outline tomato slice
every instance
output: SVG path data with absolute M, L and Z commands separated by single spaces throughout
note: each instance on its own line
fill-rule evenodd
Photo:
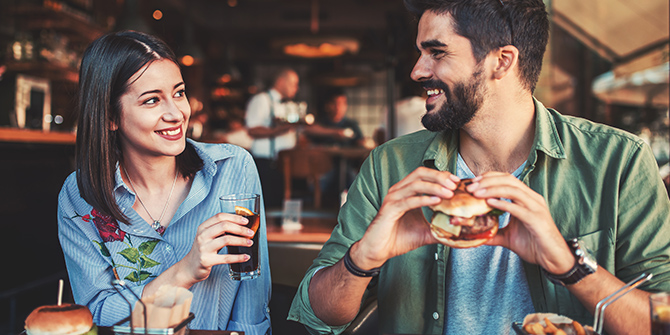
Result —
M 476 234 L 461 234 L 461 236 L 459 236 L 459 239 L 467 240 L 486 239 L 492 238 L 495 234 L 496 232 L 492 229 L 485 232 Z

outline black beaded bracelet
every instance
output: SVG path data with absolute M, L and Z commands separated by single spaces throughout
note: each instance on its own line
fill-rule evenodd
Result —
M 343 262 L 346 268 L 349 272 L 355 276 L 362 277 L 372 277 L 377 276 L 380 272 L 380 268 L 375 268 L 368 270 L 364 270 L 355 265 L 351 258 L 350 254 L 351 246 L 345 254 L 343 258 Z

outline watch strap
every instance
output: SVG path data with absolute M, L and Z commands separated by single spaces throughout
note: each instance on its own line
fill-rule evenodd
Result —
M 586 257 L 590 257 L 587 253 L 580 245 L 579 240 L 575 238 L 569 241 L 568 244 L 575 258 L 575 264 L 568 272 L 558 275 L 551 274 L 542 268 L 544 274 L 552 283 L 564 286 L 569 285 L 576 284 L 587 276 L 594 273 L 597 270 L 581 260 Z
M 355 264 L 351 258 L 350 253 L 351 247 L 354 245 L 352 244 L 345 254 L 343 258 L 343 262 L 345 267 L 349 272 L 355 276 L 360 277 L 373 277 L 378 275 L 380 271 L 379 267 L 368 270 L 364 270 L 359 267 Z

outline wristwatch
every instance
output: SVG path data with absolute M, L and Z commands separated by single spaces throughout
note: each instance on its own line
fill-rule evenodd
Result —
M 597 269 L 597 263 L 595 259 L 587 248 L 583 241 L 575 238 L 567 242 L 575 258 L 575 265 L 567 273 L 559 275 L 554 275 L 547 272 L 546 270 L 542 269 L 544 274 L 552 283 L 563 286 L 576 284 L 587 276 L 594 273 Z

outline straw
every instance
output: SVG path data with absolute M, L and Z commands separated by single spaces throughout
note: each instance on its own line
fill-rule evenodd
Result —
M 58 297 L 57 304 L 60 306 L 62 304 L 62 300 L 63 284 L 63 280 L 61 279 L 59 280 Z
M 604 314 L 606 307 L 613 303 L 627 293 L 636 288 L 643 283 L 649 280 L 653 277 L 652 273 L 648 274 L 644 273 L 639 276 L 622 287 L 599 302 L 596 306 L 595 314 L 594 319 L 594 325 L 593 327 L 597 334 L 602 334 L 602 330 L 604 323 Z

